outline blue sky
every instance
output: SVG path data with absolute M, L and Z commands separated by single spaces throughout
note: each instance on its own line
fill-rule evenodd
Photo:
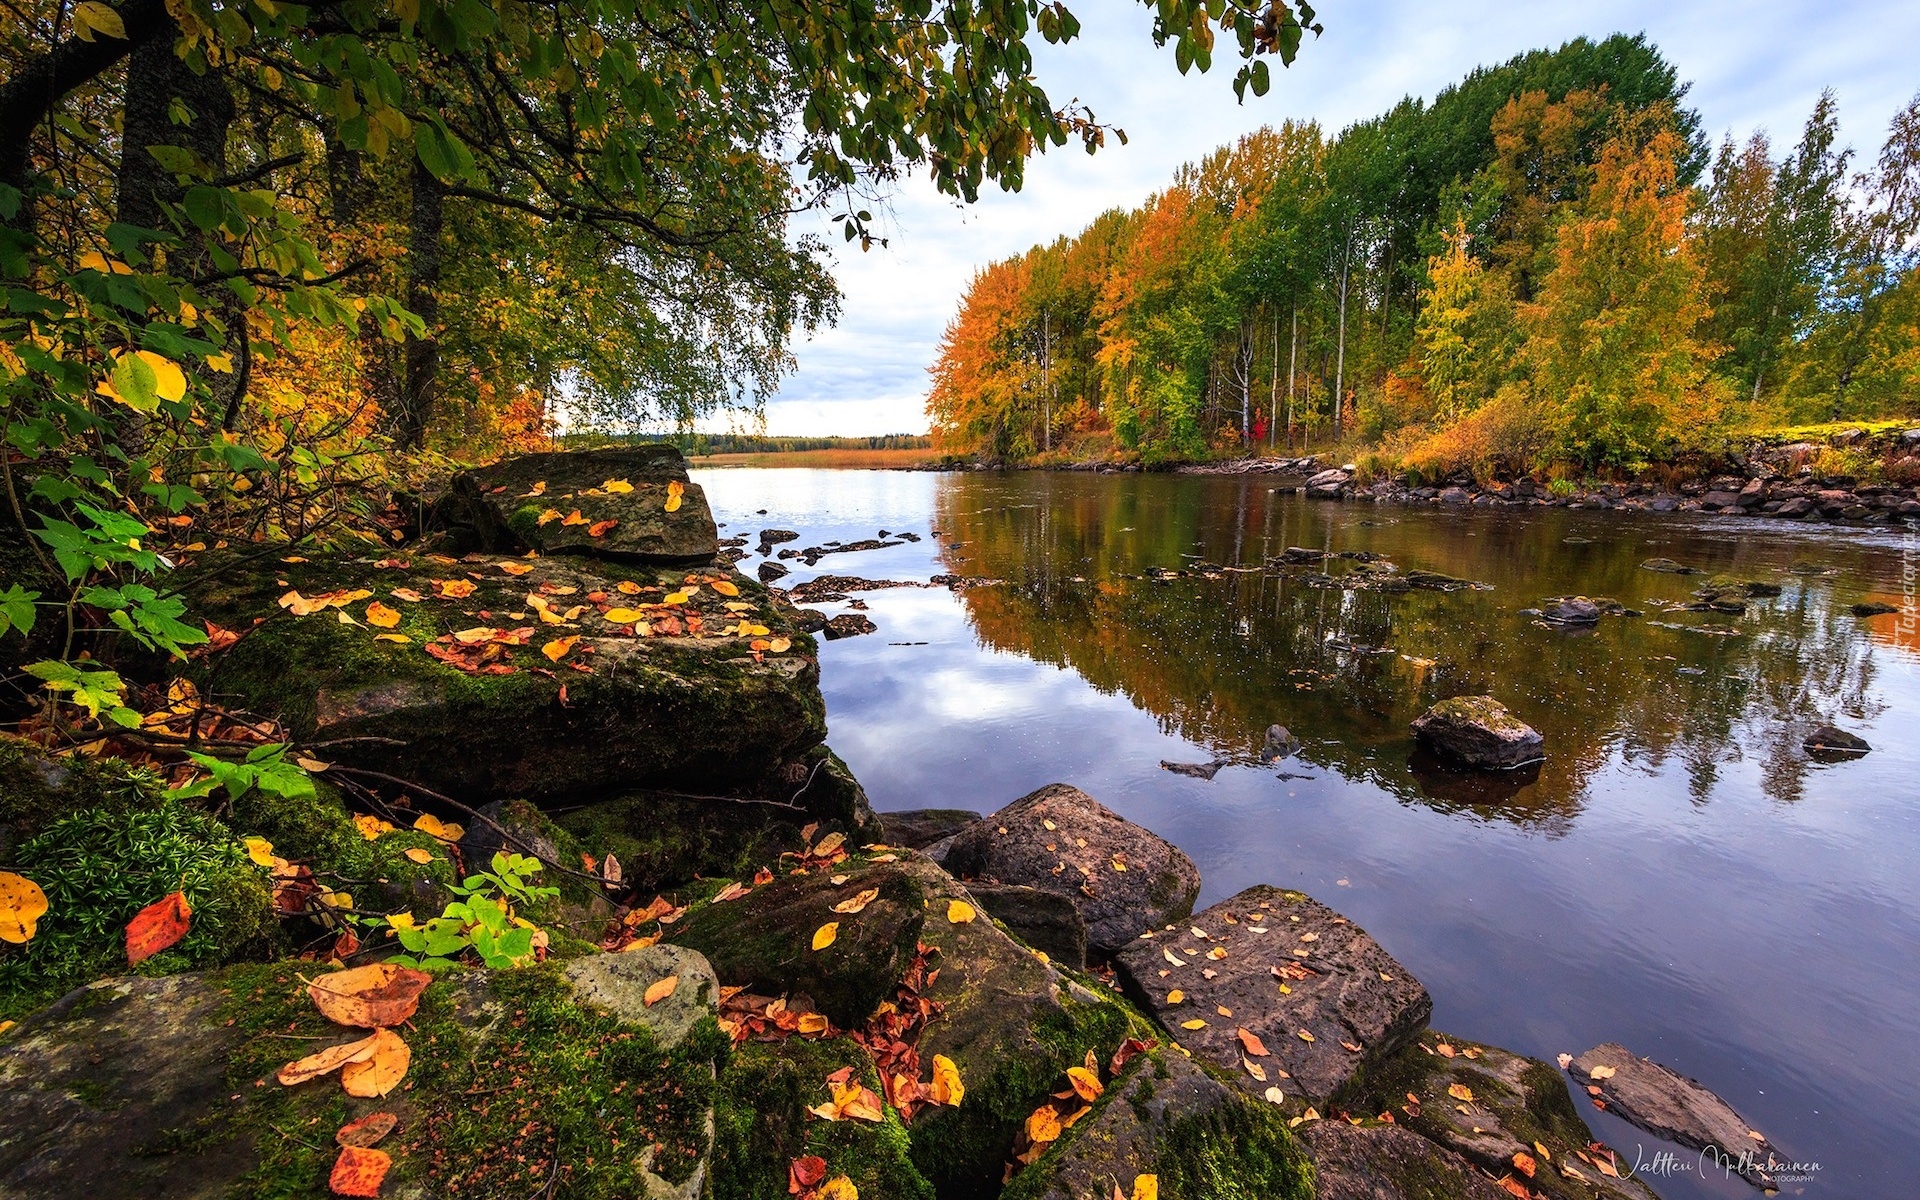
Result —
M 1123 0 L 1068 0 L 1083 23 L 1083 35 L 1066 48 L 1041 47 L 1035 73 L 1056 103 L 1077 97 L 1130 136 L 1090 158 L 1072 146 L 1032 162 L 1022 193 L 987 192 L 974 206 L 958 206 L 917 178 L 904 183 L 885 220 L 888 249 L 841 251 L 834 266 L 845 295 L 841 323 L 796 347 L 800 366 L 767 407 L 767 431 L 777 434 L 869 434 L 925 431 L 926 369 L 970 275 L 979 265 L 1082 227 L 1107 207 L 1132 207 L 1168 181 L 1176 168 L 1247 131 L 1288 118 L 1318 120 L 1329 130 L 1374 115 L 1408 93 L 1427 98 L 1474 67 L 1580 36 L 1645 31 L 1693 87 L 1689 97 L 1713 140 L 1765 128 L 1778 146 L 1793 141 L 1822 87 L 1837 91 L 1844 136 L 1867 158 L 1876 155 L 1890 117 L 1920 89 L 1920 3 L 1785 0 L 1545 3 L 1510 0 L 1326 0 L 1319 10 L 1326 34 L 1307 42 L 1293 68 L 1277 72 L 1269 96 L 1235 105 L 1227 57 L 1208 75 L 1179 76 L 1170 52 L 1151 45 L 1149 9 Z

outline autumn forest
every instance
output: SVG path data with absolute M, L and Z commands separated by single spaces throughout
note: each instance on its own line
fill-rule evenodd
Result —
M 1691 108 L 1679 68 L 1642 37 L 1585 38 L 1476 71 L 1427 102 L 1412 98 L 1334 135 L 1309 120 L 1265 128 L 1207 155 L 1136 209 L 1107 211 L 1085 229 L 979 270 L 941 344 L 927 407 L 946 452 L 1004 460 L 1128 459 L 1149 462 L 1336 447 L 1427 478 L 1502 470 L 1635 471 L 1677 452 L 1757 428 L 1911 414 L 1920 392 L 1920 96 L 1895 116 L 1876 155 L 1857 156 L 1841 143 L 1837 100 L 1826 92 L 1791 141 L 1761 131 L 1712 143 Z

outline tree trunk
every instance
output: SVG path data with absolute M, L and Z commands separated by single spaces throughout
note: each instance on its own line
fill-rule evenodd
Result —
M 1293 428 L 1295 417 L 1295 394 L 1298 346 L 1298 305 L 1296 300 L 1292 307 L 1292 327 L 1289 366 L 1287 419 L 1288 423 L 1288 448 L 1290 455 L 1294 450 L 1293 436 Z
M 407 342 L 404 354 L 404 373 L 394 435 L 403 451 L 423 448 L 436 391 L 436 378 L 439 365 L 437 288 L 442 268 L 441 239 L 443 224 L 444 185 L 416 159 L 412 166 L 412 204 L 408 256 L 407 306 L 425 323 L 422 335 Z
M 1343 253 L 1339 289 L 1339 308 L 1337 346 L 1337 357 L 1334 392 L 1332 399 L 1332 433 L 1337 442 L 1341 434 L 1341 428 L 1344 393 L 1344 364 L 1351 253 L 1353 234 L 1350 228 Z

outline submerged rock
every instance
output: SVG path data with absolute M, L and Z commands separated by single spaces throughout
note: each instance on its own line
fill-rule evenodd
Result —
M 1689 1148 L 1713 1154 L 1717 1166 L 1727 1166 L 1756 1187 L 1770 1189 L 1776 1186 L 1769 1167 L 1779 1159 L 1778 1151 L 1727 1103 L 1700 1083 L 1640 1056 L 1617 1044 L 1607 1042 L 1571 1060 L 1567 1072 L 1587 1086 L 1598 1087 L 1606 1108 L 1646 1131 Z
M 1110 810 L 1076 788 L 1056 782 L 1031 793 L 956 835 L 943 863 L 956 876 L 1034 887 L 1066 896 L 1081 912 L 1087 924 L 1089 949 L 1104 956 L 1125 947 L 1144 931 L 1188 916 L 1200 888 L 1200 875 L 1190 858 L 1166 840 Z
M 1896 613 L 1900 611 L 1899 607 L 1881 602 L 1862 602 L 1851 605 L 1849 610 L 1852 615 L 1859 618 L 1865 618 Z
M 455 475 L 449 492 L 434 505 L 434 520 L 447 532 L 455 552 L 513 553 L 523 550 L 651 563 L 694 564 L 712 561 L 719 549 L 715 523 L 701 487 L 689 479 L 684 458 L 672 445 L 653 445 L 524 455 Z
M 1804 749 L 1812 756 L 1830 761 L 1859 757 L 1869 753 L 1872 747 L 1865 739 L 1831 725 L 1821 725 L 1807 735 L 1803 743 Z
M 1226 760 L 1215 760 L 1205 763 L 1179 763 L 1162 760 L 1160 764 L 1161 769 L 1183 776 L 1211 781 L 1222 767 L 1229 765 Z
M 1544 737 L 1489 696 L 1454 697 L 1435 704 L 1411 726 L 1420 742 L 1439 756 L 1476 769 L 1511 770 L 1542 758 Z
M 1247 889 L 1185 921 L 1138 939 L 1116 957 L 1116 966 L 1129 994 L 1196 1055 L 1227 1072 L 1257 1097 L 1278 1085 L 1292 1111 L 1331 1099 L 1361 1071 L 1371 1070 L 1407 1046 L 1426 1024 L 1433 1005 L 1425 988 L 1355 923 L 1300 893 L 1262 885 Z M 1247 1061 L 1260 1068 L 1265 1080 L 1245 1068 Z
M 1656 557 L 1643 561 L 1640 565 L 1642 569 L 1663 573 L 1688 575 L 1701 573 L 1698 568 L 1685 565 L 1671 559 L 1662 557 Z

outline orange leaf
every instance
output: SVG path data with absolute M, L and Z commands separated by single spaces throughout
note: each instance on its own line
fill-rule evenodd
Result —
M 588 519 L 582 516 L 581 511 L 577 508 L 562 519 L 562 526 L 576 526 L 589 524 Z
M 958 1106 L 964 1097 L 965 1089 L 957 1066 L 948 1056 L 936 1054 L 933 1058 L 933 1080 L 927 1096 L 936 1105 Z
M 342 1148 L 329 1176 L 329 1188 L 336 1196 L 370 1198 L 379 1196 L 384 1179 L 392 1164 L 391 1157 L 385 1152 L 377 1149 L 348 1146 Z
M 578 640 L 578 635 L 556 639 L 545 643 L 542 647 L 542 653 L 552 661 L 558 662 L 570 652 Z
M 589 537 L 600 538 L 619 525 L 618 519 L 607 519 L 591 523 L 588 528 Z
M 388 1028 L 379 1028 L 373 1035 L 371 1052 L 366 1058 L 347 1063 L 342 1070 L 342 1084 L 347 1094 L 359 1097 L 378 1097 L 386 1095 L 401 1082 L 409 1069 L 411 1054 L 410 1047 Z
M 395 628 L 402 617 L 399 611 L 376 600 L 368 604 L 364 617 L 370 625 L 385 629 Z
M 1474 1101 L 1474 1094 L 1470 1087 L 1457 1082 L 1449 1085 L 1448 1094 L 1458 1100 L 1470 1103 Z
M 1085 1067 L 1069 1067 L 1066 1072 L 1073 1091 L 1082 1099 L 1090 1102 L 1098 1098 L 1104 1092 L 1104 1087 L 1094 1072 Z
M 739 587 L 729 580 L 717 579 L 710 582 L 714 591 L 724 596 L 739 596 Z
M 679 979 L 678 975 L 669 975 L 646 987 L 643 997 L 643 1006 L 649 1007 L 671 996 L 676 989 Z
M 808 1155 L 791 1161 L 789 1171 L 789 1194 L 798 1195 L 811 1189 L 824 1179 L 827 1167 L 825 1160 L 818 1156 Z
M 516 561 L 503 561 L 497 564 L 502 571 L 511 576 L 523 576 L 531 572 L 534 568 L 528 564 Z
M 138 912 L 126 927 L 125 940 L 129 965 L 135 965 L 177 943 L 189 932 L 191 909 L 182 892 L 175 891 Z
M 1045 1105 L 1036 1110 L 1025 1120 L 1025 1131 L 1029 1141 L 1037 1144 L 1051 1142 L 1058 1139 L 1062 1131 L 1057 1112 L 1051 1105 Z
M 427 973 L 387 963 L 376 963 L 321 976 L 308 984 L 308 993 L 320 1013 L 339 1024 L 367 1028 L 378 1028 L 397 1024 L 411 1017 L 418 1008 L 419 998 L 432 979 Z
M 1514 1153 L 1512 1160 L 1514 1167 L 1528 1178 L 1534 1177 L 1537 1167 L 1537 1159 L 1523 1151 Z
M 370 1148 L 386 1137 L 399 1124 L 397 1115 L 390 1112 L 374 1112 L 351 1122 L 341 1128 L 336 1134 L 336 1141 L 339 1145 Z
M 1269 1052 L 1259 1037 L 1244 1028 L 1238 1028 L 1236 1034 L 1247 1054 L 1254 1057 L 1266 1057 Z
M 1509 1176 L 1505 1176 L 1496 1184 L 1505 1192 L 1522 1200 L 1531 1200 L 1532 1193 L 1525 1185 Z
M 374 1042 L 373 1035 L 353 1041 L 329 1047 L 285 1065 L 275 1074 L 278 1081 L 287 1086 L 293 1086 L 338 1070 L 349 1063 L 363 1059 L 372 1053 Z
M 418 865 L 425 865 L 435 860 L 433 853 L 425 848 L 413 847 L 404 851 L 404 857 Z

